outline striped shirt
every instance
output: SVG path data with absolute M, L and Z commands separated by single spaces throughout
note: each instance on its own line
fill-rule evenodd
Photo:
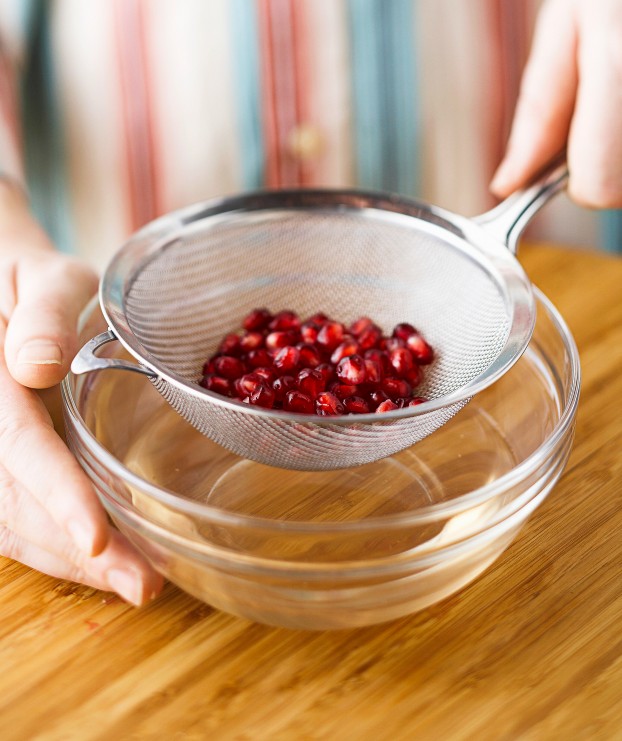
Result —
M 38 217 L 61 249 L 81 254 L 100 269 L 131 232 L 162 213 L 209 198 L 253 189 L 305 186 L 351 186 L 395 192 L 424 199 L 469 216 L 493 205 L 487 184 L 503 153 L 539 0 L 155 0 L 0 0 L 0 169 L 25 181 Z M 615 214 L 592 214 L 561 199 L 536 218 L 536 235 L 589 245 L 619 244 L 620 218 Z

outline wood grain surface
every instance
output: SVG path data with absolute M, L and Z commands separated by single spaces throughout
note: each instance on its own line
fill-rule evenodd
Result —
M 596 741 L 622 739 L 622 403 L 622 260 L 600 254 L 539 245 L 522 248 L 520 258 L 533 280 L 560 309 L 575 336 L 581 354 L 583 381 L 574 448 L 562 479 L 504 555 L 469 587 L 427 610 L 392 623 L 350 631 L 311 633 L 269 628 L 220 613 L 168 586 L 160 598 L 142 610 L 129 607 L 113 596 L 50 578 L 0 558 L 0 737 L 1 741 L 126 739 L 345 740 L 582 740 Z

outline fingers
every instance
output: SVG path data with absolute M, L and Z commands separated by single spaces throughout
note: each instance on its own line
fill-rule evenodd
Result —
M 111 570 L 112 578 L 107 578 L 106 573 L 99 574 L 93 563 L 86 566 L 82 566 L 62 558 L 40 546 L 32 543 L 0 525 L 0 554 L 17 561 L 36 570 L 53 577 L 87 585 L 105 591 L 113 591 L 132 604 L 139 606 L 153 595 L 144 593 L 142 587 L 138 586 L 138 580 L 131 576 L 114 577 L 115 572 Z M 126 574 L 128 570 L 122 570 L 120 574 Z
M 54 431 L 50 417 L 38 394 L 34 390 L 56 385 L 64 376 L 77 349 L 77 326 L 79 315 L 97 288 L 97 279 L 90 269 L 78 261 L 56 253 L 43 232 L 28 214 L 26 199 L 13 188 L 0 188 L 0 348 L 0 471 L 0 553 L 52 575 L 104 589 L 112 589 L 133 604 L 139 604 L 159 591 L 163 580 L 115 529 L 111 527 L 91 485 L 78 463 Z
M 55 432 L 48 414 L 36 393 L 18 384 L 10 375 L 4 365 L 0 361 L 0 386 L 3 390 L 0 396 L 0 459 L 13 478 L 21 483 L 40 503 L 49 513 L 51 517 L 86 554 L 94 555 L 102 551 L 106 544 L 108 533 L 107 519 L 87 478 L 76 460 Z
M 55 577 L 84 584 L 105 591 L 113 591 L 130 603 L 138 606 L 153 598 L 161 591 L 164 579 L 130 545 L 119 532 L 112 528 L 106 549 L 96 557 L 89 557 L 77 550 L 61 531 L 55 531 L 48 521 L 46 529 L 37 533 L 22 520 L 15 528 L 0 524 L 0 554 Z M 20 524 L 26 524 L 25 534 L 20 533 Z M 46 532 L 45 542 L 41 542 L 41 533 Z M 30 514 L 33 508 L 29 506 Z
M 144 558 L 133 549 L 124 537 L 110 526 L 107 535 L 105 548 L 95 557 L 90 556 L 80 549 L 52 519 L 49 514 L 41 505 L 22 485 L 15 481 L 6 469 L 0 463 L 0 554 L 12 558 L 53 576 L 86 584 L 99 589 L 114 591 L 129 602 L 138 605 L 151 598 L 160 591 L 163 581 Z
M 111 589 L 133 604 L 140 604 L 160 590 L 163 581 L 149 565 L 109 523 L 89 481 L 76 460 L 54 431 L 50 418 L 37 392 L 22 386 L 13 379 L 0 357 L 0 446 L 0 553 L 52 575 L 104 589 Z M 2 340 L 2 328 L 0 323 L 0 345 Z
M 532 176 L 565 147 L 573 114 L 578 83 L 576 59 L 577 43 L 576 19 L 567 0 L 549 0 L 543 7 L 539 15 L 532 49 L 523 77 L 510 137 L 506 153 L 491 183 L 491 190 L 500 197 L 505 197 L 528 182 Z
M 45 388 L 59 383 L 69 370 L 70 363 L 77 351 L 77 324 L 80 313 L 97 289 L 97 277 L 87 266 L 80 262 L 60 255 L 41 252 L 20 261 L 16 267 L 15 283 L 16 303 L 12 312 L 6 333 L 5 346 L 6 363 L 12 376 L 20 383 L 31 388 Z
M 622 2 L 618 0 L 597 0 L 589 5 L 581 3 L 579 20 L 581 32 L 579 51 L 580 80 L 575 111 L 572 122 L 568 147 L 568 158 L 570 174 L 569 191 L 572 198 L 583 205 L 604 208 L 622 207 Z
M 558 153 L 566 147 L 570 174 L 568 190 L 572 198 L 582 205 L 599 208 L 614 208 L 622 206 L 622 47 L 622 1 L 613 0 L 547 0 L 539 17 L 533 47 L 524 75 L 507 151 L 492 181 L 491 189 L 502 198 L 526 184 L 534 174 Z

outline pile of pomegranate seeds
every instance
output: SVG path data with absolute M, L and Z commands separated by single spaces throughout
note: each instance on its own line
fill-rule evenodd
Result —
M 423 378 L 423 368 L 434 360 L 434 350 L 411 324 L 401 323 L 395 326 L 391 336 L 385 336 L 377 325 L 368 317 L 360 317 L 349 328 L 320 312 L 303 321 L 294 311 L 284 310 L 273 314 L 264 307 L 252 311 L 244 318 L 242 334 L 227 334 L 222 340 L 216 353 L 205 363 L 200 385 L 213 392 L 264 408 L 324 416 L 379 413 L 423 403 L 427 400 L 415 393 Z

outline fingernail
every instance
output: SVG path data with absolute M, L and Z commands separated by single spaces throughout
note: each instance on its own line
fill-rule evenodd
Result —
M 21 364 L 48 365 L 62 365 L 62 350 L 58 344 L 48 340 L 31 340 L 22 346 L 17 355 L 17 362 Z
M 509 184 L 513 179 L 515 167 L 515 159 L 508 150 L 503 159 L 498 166 L 492 178 L 490 185 L 491 190 L 505 190 Z
M 490 190 L 494 193 L 499 192 L 497 191 L 504 192 L 507 182 L 506 169 L 499 169 L 494 175 L 490 183 Z
M 79 550 L 91 556 L 93 549 L 94 535 L 91 529 L 85 526 L 81 521 L 75 520 L 71 520 L 66 524 L 66 528 L 70 536 Z
M 107 572 L 107 581 L 111 589 L 127 601 L 137 606 L 142 603 L 142 588 L 136 573 L 130 571 L 118 569 L 112 569 Z

